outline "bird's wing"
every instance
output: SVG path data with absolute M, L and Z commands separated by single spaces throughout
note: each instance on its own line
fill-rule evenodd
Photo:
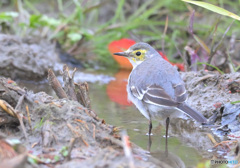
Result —
M 178 103 L 183 103 L 187 98 L 187 93 L 184 84 L 176 84 L 172 86 L 174 90 L 175 95 L 173 99 L 161 86 L 155 85 L 148 86 L 148 87 L 144 89 L 140 89 L 134 86 L 133 86 L 130 88 L 133 95 L 140 100 L 142 100 L 147 103 L 156 105 L 173 106 L 177 106 L 180 104 Z
M 174 84 L 173 86 L 175 98 L 175 101 L 179 103 L 182 103 L 186 101 L 188 96 L 187 91 L 185 87 L 184 83 L 180 83 L 178 84 Z
M 184 102 L 187 98 L 187 93 L 185 87 L 185 85 L 178 72 L 171 64 L 161 58 L 156 56 L 146 60 L 136 67 L 131 73 L 129 80 L 129 84 L 132 95 L 142 101 L 152 104 L 156 105 L 175 106 L 179 104 Z
M 140 90 L 137 88 L 133 86 L 131 87 L 131 91 L 134 96 L 140 100 L 141 100 L 149 104 L 151 104 L 159 106 L 164 106 L 175 107 L 181 110 L 188 115 L 197 121 L 201 123 L 207 123 L 207 120 L 202 114 L 188 106 L 188 105 L 183 102 L 185 102 L 187 98 L 187 93 L 184 84 L 175 84 L 177 85 L 173 85 L 174 92 L 175 94 L 174 99 L 166 93 L 164 89 L 162 87 L 155 85 L 148 86 L 146 90 Z

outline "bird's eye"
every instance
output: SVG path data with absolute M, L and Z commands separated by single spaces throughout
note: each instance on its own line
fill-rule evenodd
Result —
M 141 52 L 137 51 L 139 52 L 136 52 L 136 55 L 139 56 L 141 55 Z

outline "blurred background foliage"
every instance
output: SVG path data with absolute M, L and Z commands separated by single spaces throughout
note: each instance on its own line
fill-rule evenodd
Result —
M 201 43 L 213 49 L 226 32 L 221 50 L 225 51 L 229 50 L 228 45 L 234 34 L 236 40 L 240 33 L 239 29 L 240 23 L 236 20 L 232 25 L 229 31 L 225 32 L 234 19 L 222 16 L 206 9 L 178 0 L 169 0 L 165 1 L 153 0 L 90 0 L 2 0 L 0 3 L 0 29 L 1 33 L 14 34 L 23 38 L 28 36 L 47 39 L 58 42 L 65 51 L 76 58 L 80 59 L 84 63 L 85 67 L 112 67 L 116 65 L 107 48 L 108 44 L 113 41 L 125 37 L 130 38 L 136 41 L 142 41 L 150 43 L 156 48 L 164 51 L 172 62 L 181 61 L 180 55 L 187 53 L 185 47 L 189 46 L 196 51 Z M 216 5 L 237 14 L 239 14 L 240 0 L 211 0 L 206 2 Z M 194 38 L 189 31 L 192 31 L 199 39 Z M 194 19 L 189 19 L 194 11 L 195 10 Z M 235 56 L 239 56 L 238 52 L 234 52 Z M 191 27 L 189 20 L 193 22 Z M 205 53 L 206 57 L 210 55 Z

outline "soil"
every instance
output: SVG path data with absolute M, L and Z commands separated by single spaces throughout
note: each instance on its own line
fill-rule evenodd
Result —
M 189 96 L 187 102 L 190 105 L 195 108 L 199 111 L 203 113 L 204 116 L 208 118 L 212 116 L 215 112 L 220 112 L 220 108 L 224 106 L 225 104 L 236 101 L 240 100 L 240 96 L 238 91 L 239 87 L 237 85 L 235 89 L 233 87 L 234 82 L 238 82 L 240 79 L 240 73 L 236 72 L 237 73 L 225 74 L 221 75 L 217 72 L 212 72 L 200 71 L 198 72 L 192 72 L 182 73 L 182 77 L 186 84 L 186 87 L 188 91 Z
M 59 70 L 60 68 L 57 63 L 59 62 L 58 57 L 57 51 L 55 49 L 55 45 L 50 42 L 46 40 L 37 40 L 32 38 L 30 39 L 21 39 L 15 36 L 0 34 L 0 75 L 8 77 L 12 79 L 35 80 L 40 80 L 45 78 L 47 74 L 48 68 L 54 68 L 54 70 Z
M 62 167 L 79 167 L 79 163 L 83 167 L 128 167 L 129 163 L 128 158 L 124 153 L 122 142 L 116 128 L 105 123 L 104 120 L 100 119 L 90 110 L 84 107 L 76 101 L 72 101 L 68 99 L 56 99 L 42 92 L 35 94 L 30 91 L 26 91 L 20 88 L 14 83 L 9 84 L 9 80 L 1 77 L 0 91 L 1 89 L 0 99 L 10 103 L 12 107 L 16 107 L 21 96 L 26 95 L 17 111 L 24 116 L 27 116 L 26 106 L 28 107 L 30 115 L 31 124 L 26 117 L 23 118 L 26 131 L 26 138 L 21 127 L 8 127 L 5 123 L 1 123 L 2 139 L 9 139 L 16 138 L 21 140 L 21 144 L 25 146 L 31 154 L 36 155 L 42 159 L 37 161 L 39 167 L 51 166 Z M 157 167 L 156 164 L 161 162 L 156 161 L 156 163 L 146 162 L 152 157 L 147 154 L 147 152 L 132 144 L 134 159 L 134 165 L 137 167 Z M 25 159 L 24 167 L 34 167 L 34 165 L 30 165 Z M 6 113 L 7 112 L 1 109 L 0 114 Z M 71 153 L 66 156 L 62 153 L 67 152 Z M 2 117 L 1 121 L 5 119 Z M 72 148 L 71 152 L 68 151 Z
M 186 85 L 189 95 L 188 104 L 195 108 L 199 111 L 203 113 L 203 115 L 211 119 L 209 119 L 212 124 L 219 125 L 219 129 L 212 131 L 215 133 L 223 135 L 227 135 L 230 133 L 234 133 L 239 132 L 240 128 L 239 118 L 240 108 L 239 103 L 240 97 L 239 93 L 240 89 L 240 73 L 236 72 L 237 73 L 225 74 L 221 75 L 216 72 L 212 72 L 201 71 L 197 72 L 192 72 L 182 73 L 182 77 L 186 83 Z

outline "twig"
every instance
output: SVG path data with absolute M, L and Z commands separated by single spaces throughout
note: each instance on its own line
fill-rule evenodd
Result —
M 36 142 L 32 144 L 31 147 L 32 148 L 33 148 L 37 145 L 38 145 L 39 142 Z
M 76 119 L 74 120 L 84 124 L 85 128 L 90 132 L 89 128 L 86 122 L 82 120 L 78 119 Z
M 53 134 L 52 133 L 51 124 L 49 120 L 46 120 L 43 125 L 41 131 L 42 139 L 43 147 L 49 147 L 50 145 L 53 141 L 53 136 L 52 136 Z
M 84 109 L 85 113 L 89 116 L 93 117 L 96 121 L 99 121 L 99 119 L 97 115 L 94 111 L 90 110 Z
M 208 138 L 209 138 L 214 145 L 217 145 L 218 144 L 214 138 L 211 134 L 207 133 Z
M 69 123 L 67 123 L 68 128 L 70 129 L 75 138 L 81 138 L 82 142 L 88 147 L 89 145 L 88 144 L 84 139 L 81 134 L 78 134 L 80 133 L 75 130 L 77 129 L 73 129 L 75 128 Z
M 79 137 L 80 135 L 73 127 L 70 123 L 67 123 L 67 126 L 75 137 Z
M 21 111 L 20 112 L 20 107 L 22 104 L 25 97 L 25 92 L 19 99 L 16 106 L 14 111 L 19 121 L 24 134 L 25 138 L 28 140 L 25 126 L 23 122 L 23 115 Z
M 6 112 L 10 115 L 18 119 L 24 134 L 24 135 L 27 140 L 27 135 L 25 127 L 23 123 L 22 117 L 23 118 L 21 113 L 19 111 L 15 110 L 14 109 L 12 106 L 5 101 L 0 99 L 0 107 Z M 17 104 L 21 104 L 19 102 L 22 100 L 20 98 Z
M 68 149 L 68 156 L 67 154 L 66 160 L 69 161 L 71 160 L 71 153 L 76 140 L 76 138 L 71 138 Z
M 199 82 L 200 82 L 209 78 L 211 78 L 215 76 L 216 75 L 210 74 L 208 74 L 206 75 L 202 77 L 201 77 L 194 82 L 196 86 Z
M 113 144 L 114 144 L 120 147 L 123 147 L 123 144 L 121 143 L 122 142 L 117 139 L 111 136 L 107 137 L 102 138 L 104 137 L 100 136 L 98 136 L 98 134 L 97 134 L 97 138 L 109 141 Z
M 27 136 L 28 138 L 26 131 L 23 121 L 23 116 L 19 114 L 17 114 L 17 117 L 19 121 L 25 137 L 28 141 L 28 139 Z
M 52 87 L 56 94 L 60 99 L 63 98 L 67 98 L 67 95 L 63 89 L 60 83 L 57 79 L 53 71 L 51 70 L 53 69 L 49 69 L 48 74 L 48 79 L 49 83 Z
M 124 150 L 125 155 L 127 158 L 129 163 L 129 167 L 131 168 L 135 168 L 133 156 L 131 146 L 129 139 L 129 137 L 126 132 L 127 131 L 123 130 L 121 135 L 122 143 Z
M 76 67 L 73 71 L 72 75 L 71 77 L 69 73 L 69 69 L 66 64 L 65 66 L 64 64 L 63 71 L 63 75 L 64 87 L 64 91 L 65 91 L 67 95 L 70 100 L 74 100 L 77 101 L 77 97 L 75 93 L 74 80 L 74 76 L 76 71 Z
M 94 125 L 92 122 L 93 128 L 93 137 L 95 140 L 96 128 L 95 123 Z
M 30 115 L 28 105 L 26 105 L 26 109 L 27 113 L 29 126 L 32 133 L 32 131 L 31 119 Z
M 80 137 L 84 144 L 88 147 L 89 145 L 83 138 L 81 135 Z
M 19 99 L 15 108 L 15 112 L 16 110 L 20 110 L 20 108 L 22 104 L 25 97 L 25 94 L 23 94 Z
M 75 83 L 76 92 L 77 96 L 78 102 L 84 106 L 85 107 L 89 109 L 91 109 L 90 99 L 89 96 L 89 92 L 88 94 L 89 88 L 87 82 L 81 83 L 82 82 L 78 83 Z
M 0 99 L 0 107 L 6 112 L 13 117 L 17 118 L 17 114 L 16 113 L 12 106 L 9 104 L 4 100 Z

